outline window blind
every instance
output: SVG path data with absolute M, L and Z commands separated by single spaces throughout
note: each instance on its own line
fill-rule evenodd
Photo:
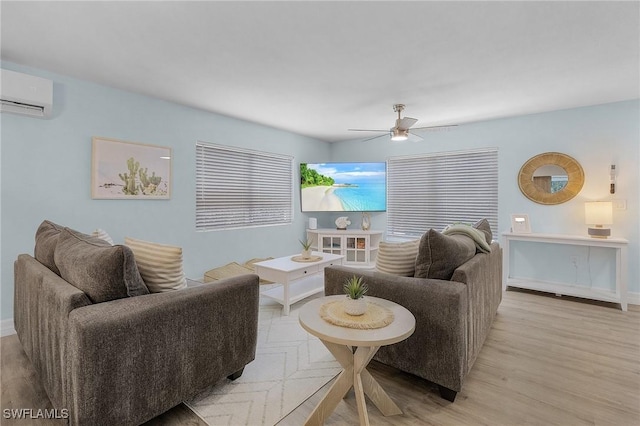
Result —
M 388 194 L 387 215 L 388 225 L 387 234 L 400 237 L 419 237 L 431 228 L 441 231 L 447 225 L 457 222 L 473 223 L 483 218 L 487 218 L 495 235 L 498 225 L 498 148 L 480 150 L 425 154 L 416 156 L 394 157 L 388 159 Z
M 293 157 L 232 147 L 196 142 L 196 230 L 200 231 L 252 227 L 293 223 Z

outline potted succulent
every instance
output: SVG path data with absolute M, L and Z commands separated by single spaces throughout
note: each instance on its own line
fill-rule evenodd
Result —
M 303 259 L 307 259 L 311 258 L 311 249 L 312 241 L 308 240 L 305 241 L 299 240 L 303 248 L 301 255 Z
M 346 313 L 353 316 L 362 315 L 366 312 L 367 306 L 364 297 L 368 290 L 368 288 L 364 282 L 362 277 L 353 276 L 347 279 L 343 287 L 343 289 L 347 297 L 343 304 Z

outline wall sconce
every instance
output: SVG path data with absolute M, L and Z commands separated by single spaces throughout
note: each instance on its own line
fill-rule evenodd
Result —
M 611 232 L 610 228 L 603 227 L 603 225 L 608 225 L 612 224 L 613 209 L 612 202 L 606 201 L 594 201 L 590 202 L 585 202 L 585 223 L 588 225 L 594 225 L 594 227 L 588 227 L 588 235 L 594 238 L 606 238 L 610 236 Z

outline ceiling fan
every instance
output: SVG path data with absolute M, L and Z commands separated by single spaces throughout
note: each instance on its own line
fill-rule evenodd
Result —
M 410 128 L 418 121 L 418 119 L 407 117 L 401 118 L 401 112 L 405 109 L 405 104 L 394 104 L 393 109 L 398 115 L 395 126 L 387 130 L 361 129 L 348 129 L 348 131 L 371 132 L 376 132 L 388 134 L 391 138 L 392 141 L 402 141 L 406 140 L 410 137 L 415 140 L 422 140 L 423 138 L 416 134 L 410 131 Z M 444 125 L 440 126 L 434 126 L 420 127 L 412 129 L 411 130 L 442 129 L 454 127 L 458 125 Z M 385 136 L 387 135 L 378 135 L 363 141 L 367 141 Z

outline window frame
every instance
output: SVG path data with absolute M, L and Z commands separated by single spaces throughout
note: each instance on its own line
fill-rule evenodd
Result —
M 196 198 L 195 227 L 197 232 L 204 232 L 272 226 L 291 225 L 294 219 L 294 157 L 287 155 L 198 141 L 196 141 Z M 265 175 L 265 170 L 272 170 L 271 175 Z M 206 162 L 209 166 L 203 169 Z
M 496 147 L 468 150 L 427 153 L 387 158 L 387 236 L 396 239 L 413 239 L 418 238 L 431 228 L 442 231 L 446 225 L 457 222 L 473 223 L 484 218 L 488 219 L 494 234 L 498 231 L 499 153 Z M 466 178 L 471 175 L 479 179 L 470 184 L 462 181 L 461 176 Z M 467 163 L 463 173 L 459 172 Z

